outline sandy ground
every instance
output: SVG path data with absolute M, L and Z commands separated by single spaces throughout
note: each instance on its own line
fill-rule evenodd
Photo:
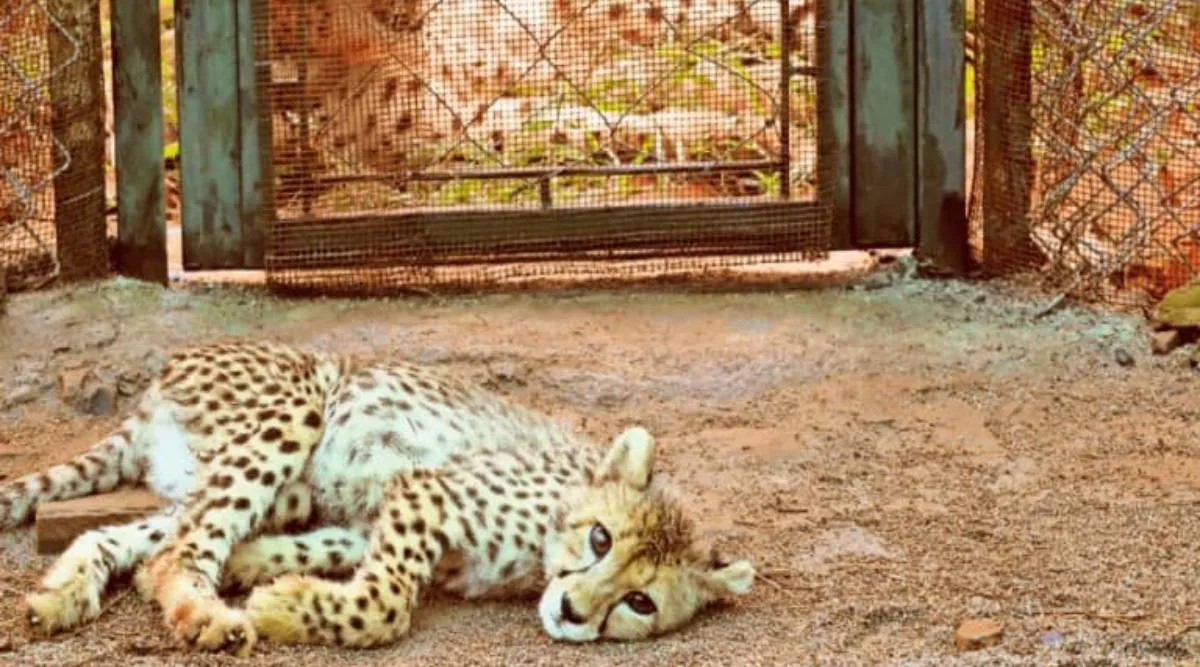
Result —
M 1041 665 L 1182 664 L 1200 657 L 1195 575 L 1200 458 L 1196 456 L 1194 373 L 1181 354 L 1150 358 L 1143 329 L 1135 319 L 1070 309 L 1033 321 L 1041 303 L 1003 286 L 910 280 L 879 289 L 813 289 L 762 294 L 705 294 L 653 291 L 402 301 L 284 301 L 233 288 L 162 289 L 116 280 L 92 286 L 15 296 L 0 321 L 0 370 L 7 407 L 0 411 L 0 474 L 17 475 L 79 451 L 119 421 L 117 416 L 88 416 L 58 399 L 53 383 L 65 367 L 91 365 L 132 393 L 171 349 L 190 343 L 244 336 L 271 338 L 325 349 L 392 354 L 460 368 L 503 392 L 574 421 L 600 438 L 640 421 L 661 438 L 663 469 L 704 518 L 707 532 L 729 553 L 749 555 L 764 575 L 750 596 L 714 610 L 680 633 L 641 645 L 560 646 L 544 637 L 529 602 L 479 604 L 433 598 L 424 605 L 409 639 L 392 648 L 360 652 L 261 646 L 251 665 L 374 665 L 594 664 L 598 665 L 801 664 Z M 152 608 L 115 585 L 100 621 L 52 641 L 30 638 L 22 622 L 19 598 L 50 561 L 33 555 L 30 530 L 0 537 L 0 663 L 52 665 L 239 664 L 234 659 L 180 653 Z M 957 624 L 974 616 L 1005 623 L 1002 643 L 980 652 L 958 652 L 952 641 Z

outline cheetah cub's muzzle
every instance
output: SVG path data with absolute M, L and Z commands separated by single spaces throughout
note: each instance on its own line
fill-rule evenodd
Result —
M 695 542 L 692 523 L 675 502 L 651 487 L 655 449 L 654 438 L 643 428 L 631 428 L 620 435 L 595 471 L 590 483 L 562 504 L 545 545 L 544 564 L 548 580 L 539 604 L 539 614 L 546 632 L 554 639 L 579 642 L 601 639 L 638 640 L 660 635 L 684 626 L 709 603 L 728 595 L 743 595 L 751 589 L 755 575 L 754 567 L 746 559 L 727 563 Z

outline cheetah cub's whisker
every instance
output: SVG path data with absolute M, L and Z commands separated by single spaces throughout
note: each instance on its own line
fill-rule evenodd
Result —
M 444 371 L 408 363 L 364 361 L 265 343 L 236 343 L 195 348 L 175 355 L 120 429 L 74 460 L 0 486 L 0 526 L 11 528 L 28 520 L 39 502 L 82 496 L 141 481 L 175 504 L 147 520 L 86 532 L 59 557 L 26 601 L 31 625 L 48 634 L 77 627 L 96 618 L 101 594 L 114 573 L 136 569 L 138 589 L 161 607 L 168 625 L 181 642 L 201 649 L 249 655 L 259 637 L 281 642 L 369 647 L 393 642 L 407 634 L 422 586 L 437 586 L 470 598 L 542 595 L 537 609 L 545 631 L 557 640 L 644 639 L 682 627 L 712 600 L 749 591 L 756 573 L 748 561 L 724 562 L 696 543 L 691 522 L 677 504 L 652 485 L 656 442 L 643 427 L 628 428 L 604 449 L 548 418 Z M 252 591 L 243 610 L 228 606 L 219 593 L 237 588 Z

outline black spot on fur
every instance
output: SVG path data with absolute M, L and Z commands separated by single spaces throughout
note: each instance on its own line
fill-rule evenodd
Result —
M 321 426 L 322 421 L 320 415 L 315 411 L 309 411 L 304 420 L 305 426 L 315 429 Z

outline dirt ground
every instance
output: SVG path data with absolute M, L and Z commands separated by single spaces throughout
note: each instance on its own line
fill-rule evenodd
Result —
M 67 367 L 90 366 L 121 389 L 120 413 L 169 351 L 185 344 L 244 336 L 275 339 L 328 350 L 391 354 L 456 367 L 603 438 L 636 421 L 660 437 L 663 467 L 728 554 L 751 556 L 762 576 L 750 596 L 711 611 L 683 632 L 643 644 L 560 645 L 543 636 L 530 602 L 476 604 L 435 597 L 423 606 L 410 638 L 394 647 L 369 652 L 260 646 L 253 665 L 515 664 L 684 665 L 910 664 L 915 665 L 1180 664 L 1200 660 L 1200 631 L 1195 626 L 1200 458 L 1197 453 L 1195 373 L 1183 353 L 1151 358 L 1145 330 L 1136 318 L 1072 309 L 1033 319 L 1043 303 L 1005 286 L 911 280 L 876 289 L 819 289 L 741 294 L 702 294 L 646 290 L 406 301 L 279 300 L 245 288 L 155 288 L 114 279 L 94 286 L 15 296 L 1 322 L 0 473 L 15 476 L 78 452 L 119 421 L 115 414 L 90 415 L 59 398 L 54 382 Z M 179 652 L 153 609 L 116 585 L 100 621 L 52 641 L 30 638 L 21 619 L 20 597 L 51 560 L 34 556 L 28 529 L 0 537 L 0 662 L 7 664 L 238 664 L 237 660 Z M 1005 623 L 1001 644 L 975 653 L 956 651 L 952 637 L 959 622 L 977 616 Z

